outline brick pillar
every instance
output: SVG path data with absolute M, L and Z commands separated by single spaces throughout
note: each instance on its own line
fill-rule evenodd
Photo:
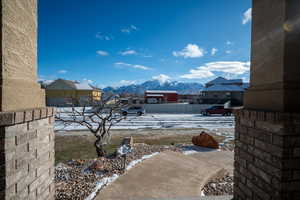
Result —
M 21 199 L 54 200 L 54 139 L 53 122 L 54 108 L 45 108 L 45 96 L 43 91 L 37 82 L 37 0 L 0 0 L 0 59 L 1 63 L 0 78 L 0 187 L 0 199 Z
M 1 161 L 0 172 L 0 182 L 1 188 L 0 195 L 0 199 L 25 199 L 48 200 L 54 200 L 54 184 L 53 180 L 54 174 L 54 140 L 53 121 L 54 113 L 53 108 L 42 108 L 40 109 L 29 109 L 20 111 L 2 112 L 0 114 L 0 157 Z
M 296 0 L 253 0 L 252 15 L 252 36 L 251 67 L 250 88 L 245 94 L 245 104 L 243 109 L 236 112 L 235 146 L 234 195 L 235 200 L 243 199 L 264 200 L 274 199 L 283 200 L 293 200 L 300 199 L 300 108 L 299 104 L 300 100 L 300 52 L 300 1 Z

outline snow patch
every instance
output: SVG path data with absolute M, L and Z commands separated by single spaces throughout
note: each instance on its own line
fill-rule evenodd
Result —
M 211 130 L 231 128 L 234 128 L 234 116 L 229 117 L 217 116 L 205 116 L 194 114 L 147 114 L 142 116 L 129 116 L 124 120 L 112 127 L 112 129 L 144 129 L 148 128 L 155 129 L 160 129 L 164 128 L 166 129 L 187 128 L 203 128 Z M 60 122 L 56 121 L 55 126 L 55 130 L 87 130 L 86 126 L 82 126 L 77 124 L 71 124 L 67 126 Z M 61 117 L 65 117 L 68 118 L 68 110 L 65 111 L 65 113 L 60 113 Z M 97 124 L 92 124 L 96 127 Z
M 144 160 L 152 157 L 159 154 L 159 152 L 155 152 L 155 153 L 148 155 L 144 155 L 141 159 L 135 160 L 129 163 L 127 167 L 126 166 L 126 170 L 130 170 L 132 168 L 137 164 L 143 161 Z
M 215 149 L 202 147 L 196 146 L 184 146 L 182 149 L 182 153 L 185 155 L 189 155 L 202 152 L 220 151 L 220 149 Z
M 98 191 L 102 190 L 101 189 L 115 181 L 119 176 L 120 175 L 114 174 L 110 177 L 106 177 L 97 182 L 96 187 L 95 187 L 93 192 L 86 198 L 84 199 L 87 200 L 93 200 L 96 196 Z M 159 154 L 159 152 L 155 152 L 155 153 L 147 155 L 145 155 L 140 159 L 135 160 L 129 163 L 127 167 L 126 166 L 126 171 L 129 170 L 139 163 L 146 159 L 147 159 Z
M 115 181 L 119 176 L 120 175 L 114 174 L 110 177 L 108 177 L 104 178 L 98 182 L 97 181 L 96 187 L 95 187 L 93 192 L 86 198 L 84 199 L 87 200 L 91 200 L 95 198 L 97 194 L 97 192 L 103 188 L 104 187 Z
M 205 196 L 204 192 L 201 190 L 201 192 L 200 196 Z

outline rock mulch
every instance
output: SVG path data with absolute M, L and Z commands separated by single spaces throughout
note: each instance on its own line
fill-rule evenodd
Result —
M 124 162 L 124 158 L 120 157 L 113 157 L 109 158 L 103 158 L 87 160 L 72 160 L 65 164 L 59 163 L 55 168 L 55 184 L 56 188 L 55 197 L 56 200 L 83 200 L 91 194 L 96 186 L 97 182 L 106 177 L 110 177 L 114 174 L 122 175 L 124 172 L 123 166 Z M 169 151 L 182 152 L 184 146 L 189 144 L 175 145 L 166 145 L 160 146 L 156 145 L 134 144 L 133 151 L 126 156 L 126 165 L 135 160 L 141 159 L 144 155 L 148 155 L 157 152 Z M 203 190 L 205 194 L 209 195 L 212 194 L 216 195 L 227 194 L 232 194 L 232 180 L 230 183 L 230 177 L 224 177 L 224 179 L 216 179 L 206 185 Z M 232 147 L 225 144 L 219 148 L 222 150 L 233 151 Z
M 231 176 L 228 174 L 227 174 L 223 177 L 219 177 L 211 180 L 206 184 L 202 190 L 203 194 L 206 196 L 210 196 L 229 195 L 233 195 L 233 176 Z
M 60 163 L 56 166 L 55 171 L 55 184 L 56 188 L 55 197 L 56 200 L 82 200 L 89 196 L 93 191 L 98 181 L 106 177 L 109 177 L 115 174 L 121 175 L 120 174 L 124 173 L 123 167 L 124 159 L 121 157 L 116 157 L 112 158 L 102 158 L 91 160 L 71 160 L 66 164 Z M 141 159 L 144 155 L 148 155 L 157 152 L 169 151 L 173 151 L 180 152 L 181 148 L 174 146 L 160 146 L 141 144 L 135 144 L 132 152 L 127 155 L 126 164 L 128 165 L 131 161 Z

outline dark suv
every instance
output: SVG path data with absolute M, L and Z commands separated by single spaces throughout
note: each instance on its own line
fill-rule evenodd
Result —
M 210 108 L 206 109 L 201 113 L 206 116 L 208 115 L 215 114 L 220 114 L 224 116 L 230 116 L 232 114 L 232 110 L 230 109 L 224 108 L 224 106 L 213 106 Z

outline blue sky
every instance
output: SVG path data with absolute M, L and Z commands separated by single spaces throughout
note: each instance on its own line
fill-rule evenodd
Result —
M 39 79 L 52 80 L 58 78 L 91 82 L 102 87 L 110 85 L 115 86 L 155 79 L 162 81 L 171 80 L 203 83 L 220 75 L 230 78 L 244 78 L 247 82 L 249 75 L 251 16 L 251 0 L 125 0 L 39 0 L 39 13 L 38 68 Z

